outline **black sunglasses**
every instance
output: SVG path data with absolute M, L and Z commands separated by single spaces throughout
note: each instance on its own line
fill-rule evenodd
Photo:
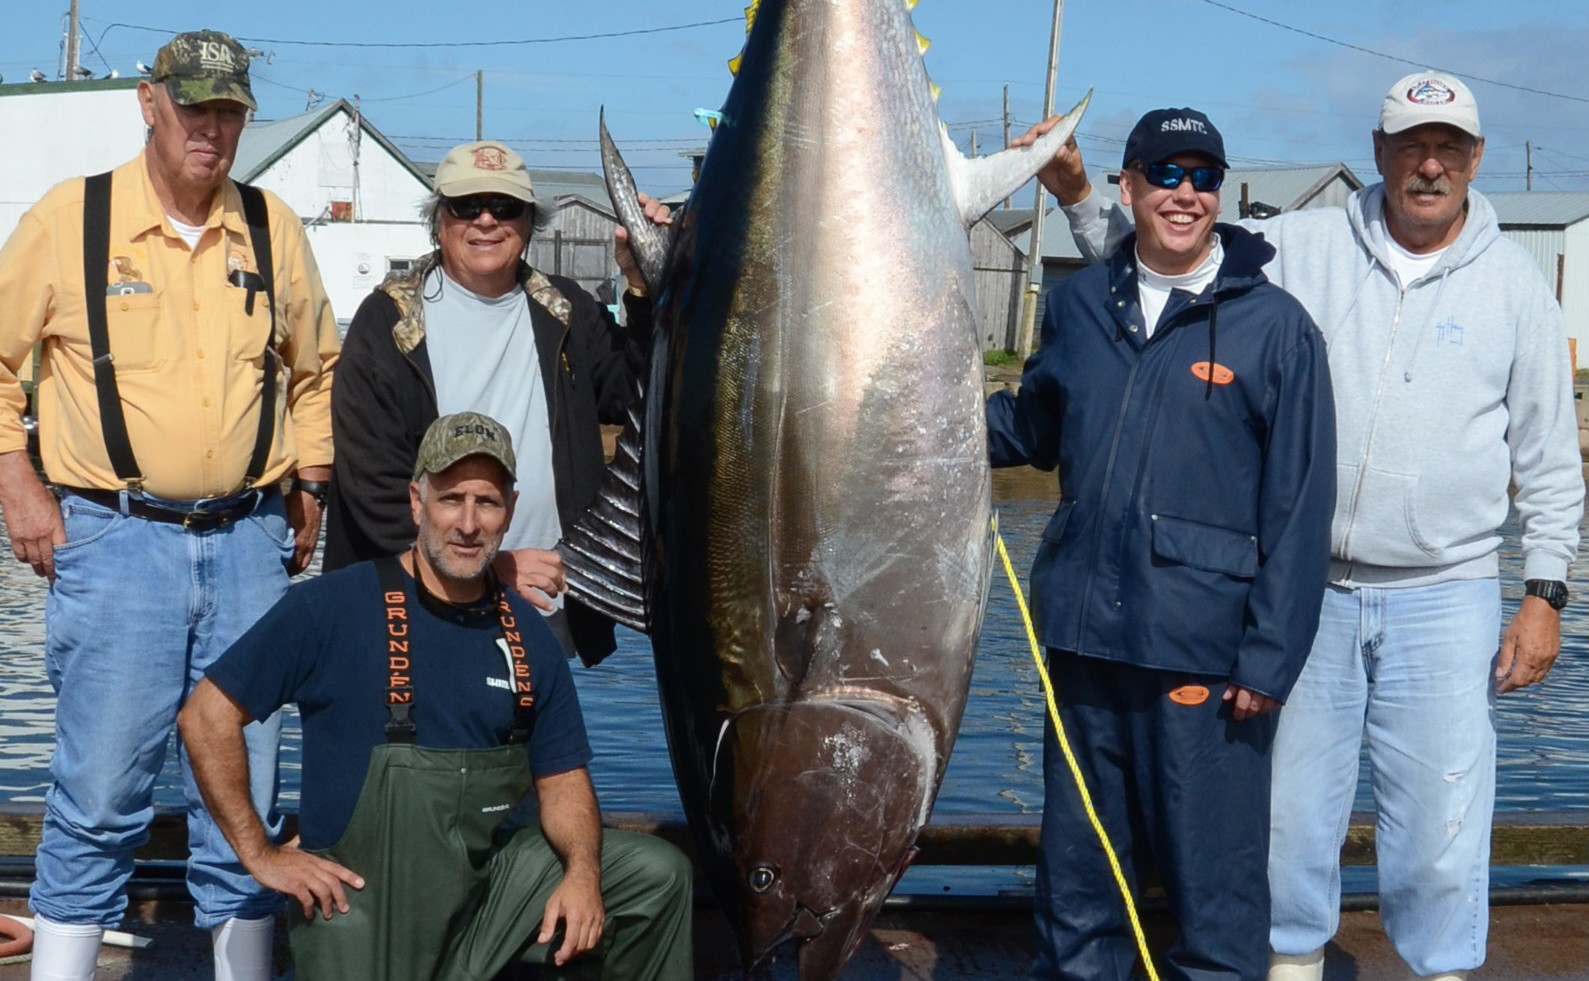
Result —
M 1137 169 L 1143 173 L 1149 184 L 1171 190 L 1178 188 L 1183 179 L 1190 178 L 1194 190 L 1201 192 L 1211 192 L 1219 190 L 1225 177 L 1225 169 L 1214 166 L 1203 166 L 1188 168 L 1172 163 L 1156 163 L 1143 165 L 1139 164 Z
M 482 212 L 488 211 L 496 221 L 511 221 L 519 219 L 525 214 L 528 207 L 527 203 L 516 198 L 494 195 L 474 195 L 470 196 L 448 198 L 444 201 L 446 209 L 453 217 L 463 221 L 472 221 L 478 218 Z

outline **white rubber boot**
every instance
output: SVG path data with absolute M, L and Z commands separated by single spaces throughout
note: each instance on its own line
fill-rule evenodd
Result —
M 216 981 L 270 981 L 272 973 L 274 917 L 258 919 L 244 919 L 234 918 L 212 928 L 214 973 Z
M 1324 948 L 1302 955 L 1291 955 L 1271 954 L 1267 981 L 1322 981 L 1324 974 Z
M 93 981 L 104 929 L 96 925 L 54 923 L 41 916 L 34 916 L 31 976 L 32 981 Z

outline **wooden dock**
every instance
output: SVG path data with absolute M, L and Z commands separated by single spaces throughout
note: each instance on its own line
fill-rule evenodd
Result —
M 1032 958 L 1031 894 L 984 896 L 892 896 L 844 974 L 853 981 L 982 981 L 1025 976 Z M 208 979 L 208 935 L 193 929 L 181 877 L 186 840 L 180 812 L 158 814 L 129 892 L 134 898 L 126 930 L 154 941 L 139 951 L 104 947 L 97 976 L 103 981 Z M 1589 882 L 1579 878 L 1497 890 L 1492 893 L 1489 959 L 1470 981 L 1589 980 Z M 916 866 L 1030 866 L 1037 860 L 1038 818 L 1001 816 L 930 826 L 921 835 Z M 1575 814 L 1498 814 L 1491 843 L 1496 865 L 1589 866 L 1589 815 Z M 1381 930 L 1372 894 L 1345 896 L 1341 930 L 1327 952 L 1326 981 L 1398 981 L 1407 974 Z M 37 806 L 0 805 L 0 914 L 26 915 L 25 893 L 41 823 Z M 697 981 L 724 981 L 739 977 L 735 949 L 724 918 L 704 889 L 698 895 L 695 936 Z M 607 826 L 658 835 L 690 850 L 687 827 L 668 816 L 608 813 Z M 1372 815 L 1355 815 L 1342 856 L 1346 865 L 1370 865 L 1374 861 Z M 1153 949 L 1163 951 L 1173 935 L 1152 889 L 1141 901 Z M 23 981 L 29 976 L 26 962 L 0 963 L 0 981 Z M 278 976 L 288 968 L 287 948 L 278 936 Z M 773 979 L 794 978 L 793 971 L 778 968 Z M 497 981 L 524 981 L 512 972 Z

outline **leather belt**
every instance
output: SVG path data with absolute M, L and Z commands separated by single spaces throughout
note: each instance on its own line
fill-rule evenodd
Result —
M 122 492 L 86 488 L 60 487 L 62 491 L 122 514 L 162 523 L 181 524 L 185 530 L 201 532 L 223 528 L 251 514 L 273 494 L 274 490 L 251 490 L 238 495 L 195 502 L 198 506 L 191 508 L 175 508 L 128 494 L 123 502 Z

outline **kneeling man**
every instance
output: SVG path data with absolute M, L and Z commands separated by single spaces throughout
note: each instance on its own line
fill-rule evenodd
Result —
M 591 754 L 570 673 L 559 644 L 532 607 L 491 575 L 491 563 L 513 515 L 515 460 L 508 431 L 487 416 L 465 412 L 437 419 L 423 437 L 409 494 L 419 540 L 401 557 L 360 563 L 296 586 L 210 669 L 179 719 L 205 801 L 249 872 L 261 883 L 297 899 L 290 936 L 298 980 L 490 978 L 515 959 L 540 965 L 543 978 L 599 960 L 602 978 L 683 979 L 691 977 L 691 866 L 675 848 L 651 837 L 604 830 L 586 766 Z M 243 726 L 289 702 L 298 704 L 303 726 L 303 772 L 298 841 L 274 846 L 249 803 Z M 539 798 L 539 827 L 517 827 L 504 820 L 532 787 Z

